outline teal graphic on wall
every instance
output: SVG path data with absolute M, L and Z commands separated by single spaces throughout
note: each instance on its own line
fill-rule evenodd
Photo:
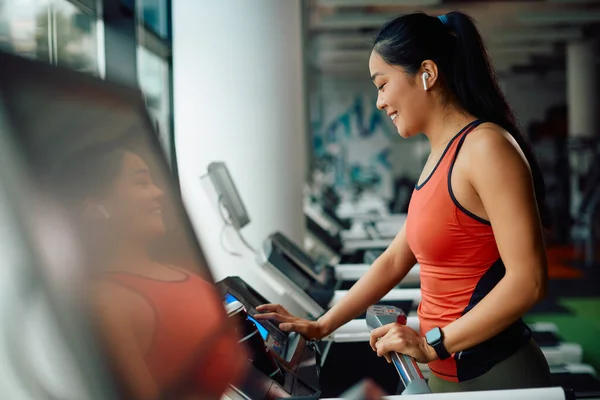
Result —
M 367 187 L 378 190 L 383 181 L 385 176 L 391 176 L 392 166 L 389 158 L 391 153 L 391 140 L 398 140 L 398 136 L 391 124 L 386 124 L 384 112 L 379 110 L 375 107 L 375 99 L 371 96 L 361 94 L 353 97 L 341 111 L 327 119 L 327 123 L 313 123 L 313 140 L 315 156 L 321 160 L 326 160 L 327 164 L 334 170 L 334 183 L 338 188 Z M 325 108 L 330 105 L 324 104 Z

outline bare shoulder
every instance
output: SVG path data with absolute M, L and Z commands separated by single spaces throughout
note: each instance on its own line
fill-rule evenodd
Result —
M 484 167 L 487 166 L 494 168 L 498 167 L 522 169 L 522 168 L 529 169 L 528 163 L 522 150 L 514 138 L 505 129 L 494 123 L 484 123 L 467 135 L 460 153 L 464 153 L 470 166 Z
M 100 279 L 91 283 L 89 294 L 90 292 L 90 301 L 93 308 L 97 311 L 115 313 L 122 313 L 126 311 L 126 305 L 131 303 L 131 299 L 134 297 L 134 293 L 118 284 L 108 279 Z

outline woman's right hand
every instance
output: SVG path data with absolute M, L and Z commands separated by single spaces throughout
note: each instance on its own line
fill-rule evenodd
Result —
M 279 323 L 279 328 L 285 332 L 296 332 L 300 334 L 307 340 L 321 340 L 326 334 L 324 326 L 318 321 L 312 321 L 297 317 L 291 314 L 282 306 L 278 304 L 266 304 L 256 307 L 256 309 L 260 314 L 253 315 L 256 320 L 273 320 Z

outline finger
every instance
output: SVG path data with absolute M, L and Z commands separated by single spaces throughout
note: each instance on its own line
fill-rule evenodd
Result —
M 387 341 L 383 339 L 380 339 L 375 345 L 375 351 L 378 357 L 381 357 L 388 353 L 386 352 L 388 351 L 383 351 L 384 347 L 384 343 Z
M 278 313 L 273 312 L 271 313 L 255 314 L 253 317 L 258 320 L 273 320 L 279 322 L 287 322 L 291 317 L 284 315 L 282 315 Z
M 393 338 L 382 339 L 376 344 L 377 354 L 381 357 L 392 351 L 400 353 L 403 353 L 404 349 L 404 344 L 402 339 Z
M 287 323 L 283 323 L 279 324 L 279 327 L 282 331 L 287 332 L 296 332 L 301 334 L 302 335 L 306 332 L 306 328 L 301 325 L 296 323 L 286 322 Z
M 391 358 L 390 353 L 386 353 L 384 356 L 388 363 L 392 363 L 392 362 Z
M 264 304 L 256 307 L 256 310 L 259 312 L 279 312 L 282 307 L 278 304 Z
M 395 324 L 389 324 L 375 329 L 371 332 L 370 339 L 370 344 L 373 350 L 376 351 L 376 349 L 375 345 L 379 339 L 387 334 L 388 332 Z

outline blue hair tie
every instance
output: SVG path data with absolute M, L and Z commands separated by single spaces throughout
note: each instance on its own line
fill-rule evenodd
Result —
M 447 25 L 448 21 L 448 19 L 447 15 L 441 15 L 437 17 L 444 25 Z

